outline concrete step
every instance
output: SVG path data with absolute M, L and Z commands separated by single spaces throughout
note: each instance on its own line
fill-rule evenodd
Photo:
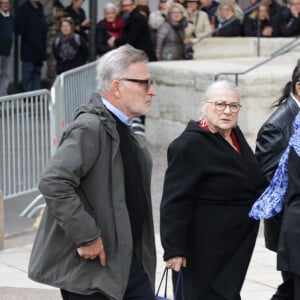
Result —
M 293 42 L 296 38 L 262 38 L 258 39 L 255 37 L 232 37 L 228 38 L 216 37 L 211 37 L 203 40 L 193 45 L 194 51 L 194 57 L 196 60 L 209 59 L 220 59 L 227 58 L 246 57 L 269 56 L 275 51 L 289 43 Z M 290 51 L 300 54 L 300 43 L 298 42 L 298 46 Z

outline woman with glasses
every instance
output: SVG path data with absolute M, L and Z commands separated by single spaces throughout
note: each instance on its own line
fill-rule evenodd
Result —
M 259 195 L 262 179 L 260 175 L 259 167 L 254 155 L 237 124 L 239 111 L 241 107 L 239 90 L 229 81 L 217 81 L 210 85 L 205 93 L 202 105 L 202 118 L 198 121 L 190 121 L 183 133 L 171 143 L 168 149 L 168 167 L 166 172 L 162 200 L 160 209 L 161 221 L 161 238 L 164 251 L 164 258 L 167 268 L 172 269 L 175 283 L 178 272 L 182 267 L 184 286 L 184 293 L 185 299 L 217 300 L 240 300 L 240 292 L 253 250 L 258 230 L 258 222 L 249 218 L 248 213 L 252 205 Z
M 228 1 L 225 1 L 221 3 L 218 7 L 216 15 L 217 15 L 216 24 L 217 31 L 214 32 L 214 36 L 221 37 L 227 37 L 240 36 L 241 34 L 241 22 L 234 8 L 233 4 Z
M 280 158 L 287 146 L 289 139 L 294 132 L 293 121 L 300 109 L 300 59 L 298 62 L 292 73 L 291 80 L 287 82 L 280 97 L 275 104 L 276 109 L 274 112 L 262 126 L 259 131 L 256 142 L 256 156 L 260 166 L 262 174 L 265 179 L 265 186 L 267 186 L 270 182 L 277 168 Z M 275 216 L 264 221 L 264 227 L 265 243 L 267 248 L 272 251 L 277 252 L 278 242 L 282 220 L 282 213 Z M 293 299 L 294 287 L 294 275 L 289 272 L 283 271 L 282 273 L 283 283 L 279 285 L 275 294 L 272 299 Z

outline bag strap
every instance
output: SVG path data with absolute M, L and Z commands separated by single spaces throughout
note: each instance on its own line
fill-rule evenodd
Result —
M 178 274 L 175 290 L 174 295 L 174 300 L 176 300 L 178 294 L 179 286 L 181 286 L 181 299 L 184 300 L 183 282 L 183 274 L 181 269 Z
M 179 288 L 181 288 L 181 300 L 184 300 L 183 280 L 183 274 L 181 269 L 178 274 L 174 295 L 174 300 L 176 300 L 177 296 L 178 296 Z M 158 296 L 163 282 L 165 281 L 165 287 L 164 294 L 164 298 L 167 298 L 167 292 L 168 274 L 168 270 L 169 269 L 165 268 L 156 293 L 155 296 Z
M 164 280 L 165 277 L 165 288 L 164 295 L 165 299 L 167 295 L 167 290 L 168 274 L 168 270 L 166 267 L 164 271 L 159 285 L 155 296 L 158 296 L 159 294 L 160 289 L 162 284 Z

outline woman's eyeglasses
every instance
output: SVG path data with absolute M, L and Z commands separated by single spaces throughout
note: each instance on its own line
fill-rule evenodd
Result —
M 242 106 L 238 103 L 227 103 L 224 101 L 212 101 L 214 102 L 207 101 L 207 103 L 211 103 L 216 105 L 215 106 L 216 110 L 220 111 L 224 111 L 226 108 L 228 106 L 231 112 L 235 113 L 239 111 L 241 107 Z

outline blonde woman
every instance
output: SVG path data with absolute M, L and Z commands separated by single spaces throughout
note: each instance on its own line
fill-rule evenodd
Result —
M 233 5 L 231 2 L 222 2 L 219 6 L 217 10 L 217 18 L 216 27 L 217 31 L 214 34 L 214 36 L 225 37 L 240 36 L 241 34 L 241 22 L 237 15 Z
M 188 23 L 186 16 L 186 11 L 182 5 L 178 3 L 174 3 L 169 6 L 168 13 L 166 17 L 164 22 L 158 30 L 157 34 L 156 43 L 156 56 L 158 60 L 179 60 L 184 59 L 185 49 L 185 45 L 189 44 L 189 39 L 185 39 L 185 35 L 184 30 Z

